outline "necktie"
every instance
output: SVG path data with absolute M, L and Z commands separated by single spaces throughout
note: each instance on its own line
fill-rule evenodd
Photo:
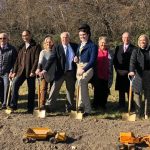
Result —
M 127 45 L 125 45 L 124 48 L 124 54 L 127 50 Z
M 67 45 L 66 50 L 66 60 L 65 67 L 65 71 L 69 70 L 69 50 Z

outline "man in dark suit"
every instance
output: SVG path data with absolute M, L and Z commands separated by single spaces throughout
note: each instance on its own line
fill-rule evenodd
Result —
M 125 93 L 127 93 L 129 92 L 129 88 L 130 84 L 128 77 L 129 69 L 130 58 L 133 50 L 135 49 L 135 46 L 131 44 L 130 35 L 128 32 L 124 32 L 122 35 L 122 40 L 123 44 L 119 46 L 116 47 L 114 58 L 114 66 L 117 74 L 116 75 L 116 80 L 115 89 L 119 91 L 119 108 L 124 108 L 125 106 Z
M 50 108 L 52 108 L 52 105 L 55 101 L 56 100 L 59 93 L 61 87 L 64 81 L 66 82 L 66 86 L 67 98 L 68 101 L 67 106 L 69 110 L 74 108 L 75 101 L 74 100 L 75 85 L 76 75 L 76 65 L 73 61 L 77 48 L 77 44 L 73 43 L 70 43 L 70 34 L 67 32 L 62 32 L 60 36 L 61 40 L 61 44 L 55 45 L 49 58 L 48 61 L 45 66 L 43 72 L 42 70 L 41 75 L 44 75 L 45 72 L 47 72 L 53 63 L 56 62 L 56 66 L 55 75 L 54 81 L 50 91 L 49 97 L 45 105 L 46 105 Z
M 17 109 L 18 93 L 20 87 L 23 83 L 26 79 L 27 80 L 28 92 L 28 105 L 27 105 L 29 114 L 30 113 L 32 113 L 34 108 L 35 92 L 35 73 L 37 66 L 38 62 L 39 54 L 41 50 L 41 46 L 34 41 L 31 37 L 31 35 L 30 31 L 26 30 L 22 32 L 22 38 L 24 42 L 19 48 L 18 52 L 18 56 L 16 61 L 14 67 L 13 73 L 11 77 L 13 78 L 15 77 L 12 90 L 12 97 L 10 107 L 14 110 L 16 110 Z

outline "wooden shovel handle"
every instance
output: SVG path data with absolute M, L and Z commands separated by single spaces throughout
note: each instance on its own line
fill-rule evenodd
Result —
M 132 94 L 132 84 L 135 77 L 134 75 L 133 77 L 128 75 L 128 78 L 130 82 L 129 94 L 129 98 L 128 111 L 129 115 L 131 110 L 131 106 Z
M 41 97 L 40 90 L 40 78 L 37 78 L 38 82 L 38 109 L 40 109 L 40 101 Z
M 132 94 L 132 84 L 130 80 L 130 82 L 129 94 L 129 98 L 128 111 L 129 115 L 130 114 L 131 106 Z

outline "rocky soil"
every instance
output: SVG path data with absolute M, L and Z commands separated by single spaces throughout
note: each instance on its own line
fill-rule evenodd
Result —
M 72 119 L 68 116 L 64 114 L 48 114 L 46 118 L 44 119 L 37 118 L 31 114 L 17 113 L 12 114 L 8 116 L 5 112 L 1 110 L 0 113 L 0 150 L 57 150 L 70 150 L 74 149 L 81 150 L 116 150 L 117 145 L 118 143 L 119 133 L 123 131 L 125 132 L 130 131 L 134 132 L 136 136 L 139 135 L 145 135 L 150 134 L 150 124 L 149 120 L 141 120 L 134 122 L 123 121 L 120 119 L 101 119 L 92 115 L 82 120 L 83 121 Z M 64 143 L 52 144 L 48 141 L 37 141 L 33 143 L 29 143 L 25 144 L 22 142 L 22 138 L 25 133 L 29 127 L 48 127 L 54 130 L 61 131 L 65 131 L 69 137 L 67 142 Z M 144 149 L 150 149 L 145 147 Z

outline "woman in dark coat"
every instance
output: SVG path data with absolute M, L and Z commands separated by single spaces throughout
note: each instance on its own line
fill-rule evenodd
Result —
M 141 109 L 142 93 L 144 92 L 145 107 L 144 111 L 145 119 L 148 119 L 148 117 L 150 113 L 150 77 L 150 52 L 149 39 L 147 35 L 143 34 L 138 38 L 138 49 L 134 50 L 131 56 L 130 65 L 130 69 L 129 76 L 135 76 L 134 80 L 133 81 L 133 87 L 134 97 L 136 109 L 136 113 L 140 118 L 141 116 Z

